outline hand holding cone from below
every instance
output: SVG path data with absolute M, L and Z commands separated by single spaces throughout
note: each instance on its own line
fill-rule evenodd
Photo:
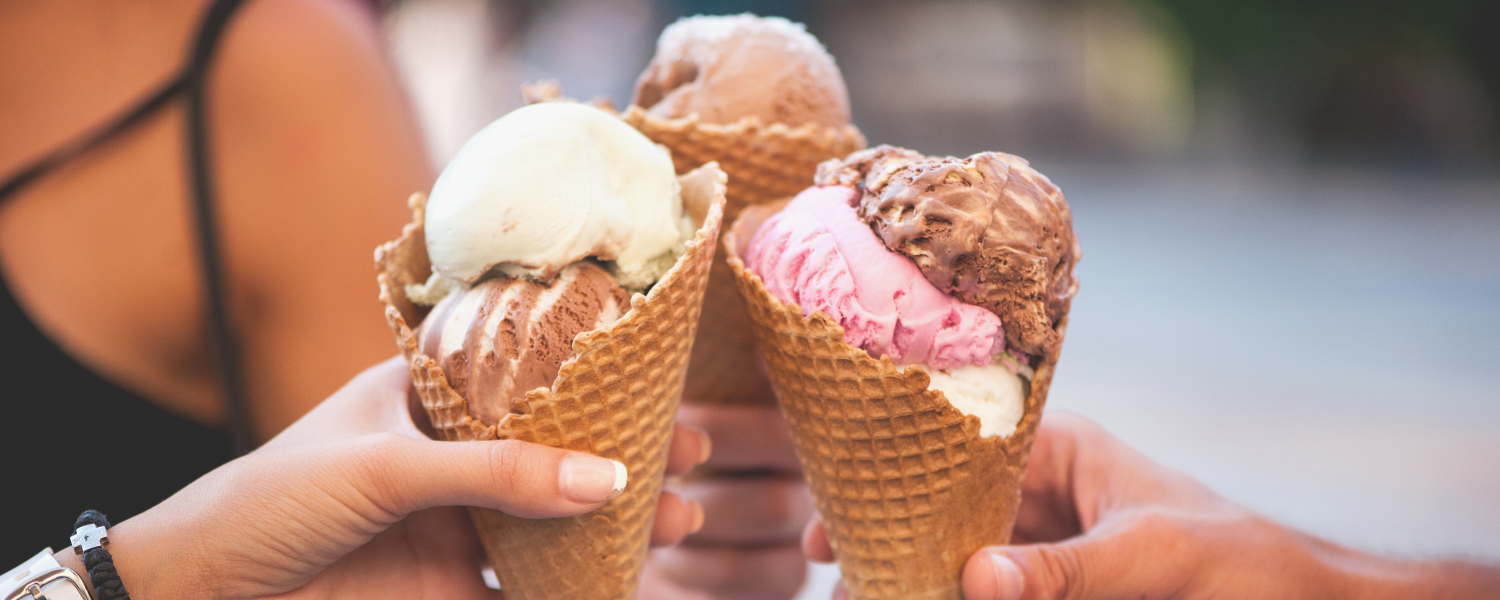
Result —
M 562 598 L 577 599 L 622 600 L 633 597 L 650 539 L 652 521 L 666 463 L 666 452 L 723 210 L 724 176 L 715 165 L 709 165 L 679 178 L 683 213 L 697 229 L 682 247 L 681 254 L 644 296 L 636 293 L 617 320 L 579 333 L 565 350 L 572 356 L 561 362 L 552 385 L 528 391 L 494 422 L 486 422 L 450 380 L 438 357 L 427 354 L 412 325 L 421 323 L 431 310 L 411 300 L 407 291 L 420 289 L 433 273 L 425 242 L 425 197 L 412 197 L 414 218 L 399 238 L 377 250 L 378 278 L 388 321 L 411 370 L 414 386 L 437 436 L 444 440 L 515 439 L 591 454 L 623 463 L 628 486 L 599 510 L 574 518 L 529 520 L 490 510 L 470 509 L 479 535 L 508 597 L 517 600 Z M 603 474 L 574 482 L 596 492 Z

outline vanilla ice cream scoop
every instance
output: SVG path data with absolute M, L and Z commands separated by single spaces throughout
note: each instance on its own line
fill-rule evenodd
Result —
M 434 270 L 443 277 L 472 284 L 493 267 L 510 276 L 548 281 L 567 265 L 590 256 L 605 262 L 622 287 L 639 290 L 649 286 L 674 263 L 693 227 L 682 214 L 679 186 L 669 153 L 611 114 L 590 106 L 565 102 L 533 104 L 513 111 L 484 128 L 464 145 L 435 183 L 427 205 L 425 224 L 427 248 Z

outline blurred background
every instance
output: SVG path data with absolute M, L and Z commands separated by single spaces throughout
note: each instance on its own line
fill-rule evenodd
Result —
M 1024 155 L 1065 190 L 1085 255 L 1079 266 L 1081 285 L 1049 408 L 1084 413 L 1160 461 L 1192 473 L 1223 493 L 1280 521 L 1352 546 L 1404 555 L 1461 554 L 1500 557 L 1500 151 L 1500 2 L 1472 0 L 823 0 L 819 1 L 561 0 L 403 0 L 387 14 L 388 36 L 427 130 L 431 159 L 440 166 L 481 126 L 519 105 L 521 82 L 556 77 L 573 97 L 609 96 L 624 105 L 662 27 L 683 14 L 753 12 L 804 21 L 836 57 L 848 83 L 855 120 L 873 144 L 892 143 L 939 155 L 1001 150 Z M 824 568 L 803 597 L 824 599 L 835 575 Z

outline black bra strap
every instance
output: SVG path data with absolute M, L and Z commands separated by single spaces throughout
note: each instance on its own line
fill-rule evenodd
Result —
M 235 11 L 243 4 L 243 0 L 216 0 L 201 23 L 184 76 L 184 91 L 187 104 L 187 142 L 200 256 L 212 327 L 214 346 L 231 435 L 232 451 L 237 455 L 247 452 L 255 447 L 237 338 L 229 316 L 222 248 L 218 233 L 212 158 L 210 152 L 206 91 L 209 68 L 224 32 Z
M 187 64 L 181 72 L 121 115 L 81 135 L 21 169 L 0 184 L 0 203 L 49 172 L 143 122 L 163 108 L 180 94 L 185 97 L 187 112 L 185 128 L 198 248 L 208 302 L 213 344 L 234 452 L 241 455 L 255 446 L 248 413 L 244 378 L 235 335 L 228 314 L 222 249 L 219 241 L 211 155 L 207 131 L 206 80 L 213 58 L 229 22 L 244 0 L 214 0 L 200 23 Z
M 67 142 L 53 151 L 24 167 L 6 179 L 0 187 L 0 204 L 17 192 L 53 169 L 68 162 L 141 123 L 164 107 L 184 89 L 184 74 L 178 74 L 121 115 Z

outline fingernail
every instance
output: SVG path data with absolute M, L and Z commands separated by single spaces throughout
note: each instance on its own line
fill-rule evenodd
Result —
M 1024 587 L 1023 575 L 1016 563 L 1004 555 L 990 551 L 991 565 L 997 584 L 997 600 L 1020 600 Z
M 625 489 L 629 473 L 621 462 L 584 454 L 570 454 L 561 460 L 559 475 L 559 489 L 563 496 L 577 503 L 590 504 L 604 502 L 618 497 Z
M 836 585 L 831 596 L 832 596 L 832 600 L 847 600 L 848 596 L 847 591 L 842 581 L 839 581 Z
M 688 501 L 688 506 L 692 515 L 692 523 L 689 528 L 689 534 L 696 533 L 700 531 L 704 525 L 705 515 L 702 505 L 697 500 Z
M 712 441 L 709 435 L 705 432 L 701 431 L 697 431 L 700 442 L 700 453 L 698 459 L 697 464 L 703 464 L 709 459 L 712 453 Z

